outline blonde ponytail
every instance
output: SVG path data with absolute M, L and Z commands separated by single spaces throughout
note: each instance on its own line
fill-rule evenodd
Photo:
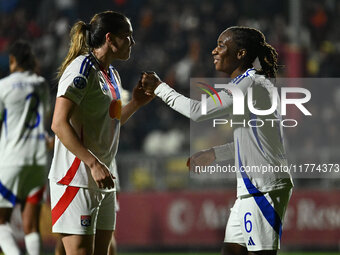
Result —
M 60 78 L 63 73 L 68 65 L 77 57 L 80 55 L 86 54 L 89 50 L 89 47 L 87 43 L 86 34 L 86 24 L 82 21 L 77 21 L 79 22 L 75 23 L 70 32 L 71 41 L 70 43 L 70 47 L 67 55 L 62 64 L 59 68 L 57 77 Z

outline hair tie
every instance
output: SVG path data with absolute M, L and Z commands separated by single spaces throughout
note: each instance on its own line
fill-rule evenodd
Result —
M 91 24 L 90 23 L 86 23 L 85 25 L 85 29 L 88 31 L 92 30 L 91 29 Z

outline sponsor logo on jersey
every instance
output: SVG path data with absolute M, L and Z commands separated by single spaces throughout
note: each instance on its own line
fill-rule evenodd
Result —
M 116 119 L 120 120 L 121 116 L 122 106 L 121 100 L 117 99 L 119 100 L 112 100 L 110 106 L 109 110 L 109 114 L 112 119 Z
M 81 215 L 81 226 L 86 227 L 92 226 L 91 225 L 91 215 Z
M 83 76 L 78 76 L 74 78 L 73 83 L 76 88 L 81 89 L 85 88 L 87 83 L 87 82 L 86 78 L 82 77 Z
M 253 237 L 249 237 L 248 244 L 248 246 L 252 246 L 256 244 L 254 242 L 252 238 Z

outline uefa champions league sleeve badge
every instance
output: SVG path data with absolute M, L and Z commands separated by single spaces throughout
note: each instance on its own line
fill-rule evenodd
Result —
M 78 76 L 73 79 L 73 83 L 76 88 L 81 89 L 85 88 L 87 83 L 87 79 L 85 77 L 81 76 Z

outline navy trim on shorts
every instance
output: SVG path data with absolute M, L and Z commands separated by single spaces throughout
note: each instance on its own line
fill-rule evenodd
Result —
M 280 218 L 278 214 L 273 207 L 265 197 L 263 193 L 260 191 L 254 186 L 244 170 L 240 155 L 239 142 L 237 139 L 237 149 L 238 157 L 240 172 L 242 176 L 243 180 L 248 191 L 252 195 L 260 209 L 263 215 L 266 219 L 268 222 L 279 235 L 280 239 L 281 238 L 282 232 L 282 223 Z

